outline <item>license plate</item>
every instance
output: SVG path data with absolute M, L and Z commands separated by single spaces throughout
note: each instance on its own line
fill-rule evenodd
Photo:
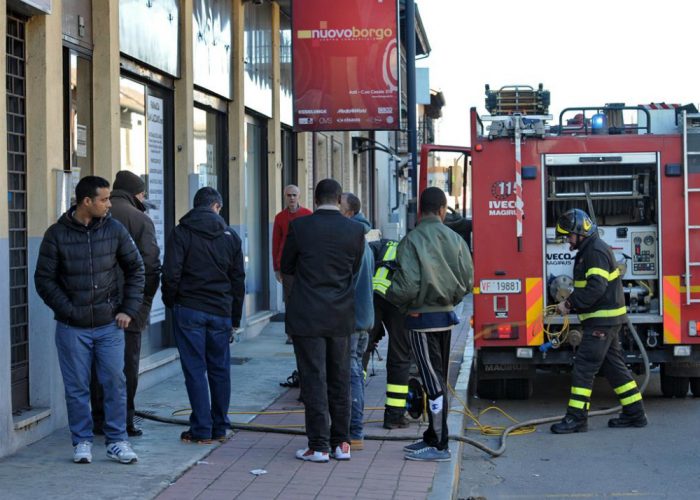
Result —
M 480 280 L 480 294 L 512 294 L 521 293 L 521 280 L 515 279 L 511 280 Z

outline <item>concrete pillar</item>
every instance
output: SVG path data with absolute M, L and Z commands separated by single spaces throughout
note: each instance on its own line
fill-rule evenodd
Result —
M 56 194 L 53 169 L 63 170 L 63 102 L 62 31 L 61 3 L 57 2 L 53 6 L 53 13 L 47 16 L 41 15 L 32 17 L 27 24 L 26 104 L 27 118 L 27 159 L 28 197 L 31 201 L 28 205 L 28 237 L 42 236 L 47 227 L 56 220 L 55 205 Z
M 193 0 L 180 0 L 180 78 L 175 80 L 174 99 L 174 129 L 175 151 L 175 221 L 179 220 L 189 209 L 191 202 L 189 194 L 188 175 L 194 172 L 194 145 L 193 128 L 194 124 L 193 69 Z
M 274 217 L 282 208 L 282 170 L 283 166 L 282 153 L 280 111 L 281 76 L 280 59 L 280 6 L 275 2 L 272 6 L 271 12 L 272 16 L 271 24 L 272 46 L 272 118 L 268 120 L 268 190 L 270 223 L 271 225 Z
M 313 210 L 313 191 L 314 187 L 313 182 L 313 134 L 309 133 L 296 133 L 297 153 L 297 171 L 298 183 L 300 190 L 300 204 L 312 210 Z
M 352 151 L 352 141 L 350 132 L 343 132 L 340 138 L 343 150 L 342 156 L 344 177 L 343 181 L 345 189 L 359 196 L 357 180 L 355 173 Z
M 120 151 L 120 61 L 119 38 L 119 1 L 93 1 L 92 6 L 93 40 L 94 45 L 92 62 L 93 74 L 93 96 L 92 100 L 93 120 L 93 173 L 112 182 L 121 165 Z M 81 172 L 81 176 L 89 175 L 91 172 Z
M 233 100 L 229 103 L 228 116 L 229 164 L 229 191 L 230 195 L 229 208 L 229 216 L 231 224 L 239 227 L 245 223 L 245 201 L 242 195 L 245 187 L 244 179 L 245 169 L 245 134 L 246 128 L 244 98 L 244 8 L 242 0 L 232 0 L 232 41 L 231 62 L 232 92 Z
M 41 424 L 29 433 L 14 434 L 16 439 L 31 441 L 47 431 L 47 426 L 65 425 L 65 408 L 62 404 L 62 383 L 52 334 L 54 328 L 53 315 L 36 294 L 33 279 L 40 244 L 46 229 L 57 220 L 55 170 L 62 171 L 64 167 L 64 137 L 62 15 L 62 4 L 54 1 L 51 15 L 32 16 L 26 26 L 26 104 L 27 154 L 26 158 L 28 210 L 27 215 L 27 251 L 28 305 L 30 337 L 29 346 L 29 399 L 32 407 L 51 408 L 50 419 Z

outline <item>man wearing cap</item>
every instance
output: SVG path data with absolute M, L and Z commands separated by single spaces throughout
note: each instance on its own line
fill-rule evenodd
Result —
M 127 417 L 126 428 L 129 436 L 140 436 L 144 432 L 134 424 L 135 409 L 134 400 L 137 391 L 141 341 L 141 333 L 149 326 L 149 317 L 153 298 L 159 286 L 161 265 L 159 248 L 157 244 L 154 223 L 145 212 L 146 187 L 142 178 L 127 170 L 121 170 L 116 175 L 110 199 L 112 217 L 124 225 L 137 246 L 143 260 L 145 269 L 145 283 L 143 300 L 137 316 L 133 318 L 130 324 L 125 330 L 124 374 L 126 378 L 127 400 Z M 102 389 L 94 378 L 91 387 L 92 409 L 95 434 L 101 434 L 104 418 Z

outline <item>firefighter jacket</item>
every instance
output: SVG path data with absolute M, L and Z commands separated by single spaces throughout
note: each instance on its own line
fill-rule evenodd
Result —
M 428 215 L 423 217 L 418 226 L 405 237 L 398 245 L 396 258 L 398 267 L 393 276 L 391 285 L 385 297 L 404 312 L 417 313 L 452 311 L 454 306 L 461 302 L 464 296 L 472 291 L 473 267 L 471 255 L 464 240 L 442 223 L 439 217 Z
M 580 246 L 574 262 L 574 290 L 567 300 L 567 306 L 577 313 L 583 326 L 610 326 L 626 323 L 626 310 L 621 275 L 610 247 L 595 233 L 584 239 Z
M 372 281 L 373 291 L 383 297 L 384 297 L 391 284 L 391 278 L 396 265 L 396 253 L 398 242 L 394 240 L 382 239 L 382 240 L 373 242 L 369 244 L 374 254 L 375 272 Z

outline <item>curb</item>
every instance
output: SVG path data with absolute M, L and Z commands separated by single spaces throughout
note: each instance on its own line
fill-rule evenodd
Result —
M 449 444 L 451 455 L 450 462 L 439 463 L 433 481 L 428 500 L 443 500 L 448 499 L 457 500 L 459 491 L 459 482 L 464 444 L 462 441 L 451 440 Z M 473 343 L 473 329 L 470 328 L 467 337 L 463 356 L 454 390 L 466 403 L 468 400 L 467 393 L 474 354 Z M 455 397 L 451 398 L 450 413 L 448 417 L 448 427 L 454 433 L 458 429 L 463 433 L 467 423 L 467 417 L 461 404 Z

